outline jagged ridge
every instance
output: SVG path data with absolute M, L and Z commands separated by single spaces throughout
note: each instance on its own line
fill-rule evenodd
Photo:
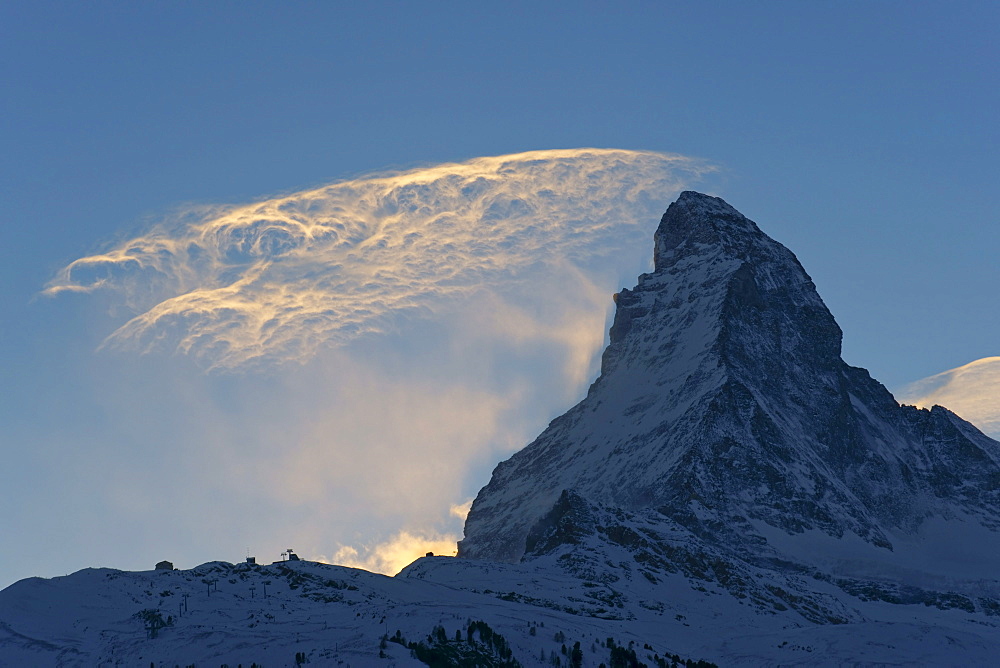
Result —
M 929 516 L 950 517 L 959 511 L 976 517 L 987 526 L 1000 527 L 1000 446 L 940 406 L 931 411 L 899 406 L 888 391 L 864 370 L 847 365 L 840 357 L 842 332 L 794 255 L 721 199 L 687 191 L 666 211 L 654 236 L 654 272 L 640 276 L 637 287 L 616 294 L 616 313 L 600 374 L 585 399 L 551 424 L 534 442 L 498 466 L 472 506 L 459 556 L 506 561 L 521 559 L 531 527 L 547 514 L 566 489 L 594 503 L 616 505 L 627 510 L 654 509 L 705 539 L 752 553 L 760 522 L 790 534 L 814 529 L 836 538 L 852 533 L 881 548 L 892 549 L 891 534 L 914 533 Z

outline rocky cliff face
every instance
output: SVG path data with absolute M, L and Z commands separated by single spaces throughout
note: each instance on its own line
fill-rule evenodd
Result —
M 876 550 L 892 551 L 894 540 L 917 535 L 929 518 L 966 518 L 987 530 L 1000 528 L 1000 445 L 945 409 L 922 410 L 898 405 L 890 393 L 863 369 L 848 366 L 840 357 L 841 331 L 794 255 L 721 199 L 687 191 L 666 211 L 654 236 L 654 272 L 640 276 L 637 287 L 616 294 L 617 309 L 599 377 L 584 400 L 551 423 L 535 441 L 497 467 L 471 507 L 459 556 L 515 563 L 537 544 L 555 509 L 567 505 L 564 490 L 590 504 L 643 513 L 650 512 L 708 542 L 749 557 L 760 554 L 773 531 L 788 535 L 817 532 L 833 538 L 856 536 Z

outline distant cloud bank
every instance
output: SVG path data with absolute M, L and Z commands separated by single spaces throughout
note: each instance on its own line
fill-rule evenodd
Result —
M 431 313 L 448 301 L 483 288 L 525 280 L 531 267 L 563 262 L 575 267 L 598 255 L 610 255 L 634 242 L 676 192 L 714 168 L 696 159 L 662 153 L 607 149 L 566 149 L 490 157 L 351 180 L 247 205 L 206 207 L 186 211 L 101 254 L 80 258 L 61 270 L 44 293 L 111 291 L 136 315 L 112 333 L 104 343 L 146 351 L 162 347 L 193 356 L 208 367 L 228 369 L 264 362 L 306 361 L 323 345 L 338 346 L 367 334 L 391 330 L 400 315 Z
M 1000 357 L 987 357 L 907 385 L 895 393 L 900 402 L 928 408 L 936 404 L 947 408 L 969 421 L 994 438 L 1000 439 Z

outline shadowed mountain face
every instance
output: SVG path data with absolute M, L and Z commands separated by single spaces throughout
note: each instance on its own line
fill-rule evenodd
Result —
M 762 552 L 766 535 L 817 531 L 836 540 L 853 534 L 878 550 L 891 551 L 898 537 L 916 536 L 927 519 L 966 517 L 987 530 L 1000 528 L 1000 445 L 946 409 L 921 410 L 901 405 L 863 369 L 852 367 L 841 360 L 841 331 L 796 257 L 721 199 L 687 191 L 666 211 L 654 236 L 654 272 L 640 276 L 637 287 L 616 294 L 617 309 L 599 377 L 584 400 L 551 423 L 535 441 L 497 467 L 471 507 L 459 556 L 515 563 L 536 547 L 558 508 L 570 509 L 569 497 L 590 504 L 655 515 L 703 540 L 748 557 Z

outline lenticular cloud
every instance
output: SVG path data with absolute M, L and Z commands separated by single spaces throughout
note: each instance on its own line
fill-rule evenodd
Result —
M 658 215 L 677 191 L 713 168 L 699 161 L 676 155 L 622 150 L 576 149 L 528 152 L 360 178 L 247 205 L 206 208 L 182 214 L 102 254 L 81 258 L 63 269 L 44 292 L 111 290 L 137 315 L 113 332 L 105 343 L 149 350 L 162 345 L 196 357 L 212 368 L 234 368 L 258 361 L 305 361 L 322 345 L 341 345 L 363 335 L 387 330 L 402 313 L 429 313 L 461 296 L 530 278 L 531 268 L 564 261 L 578 268 L 646 238 L 651 216 Z

